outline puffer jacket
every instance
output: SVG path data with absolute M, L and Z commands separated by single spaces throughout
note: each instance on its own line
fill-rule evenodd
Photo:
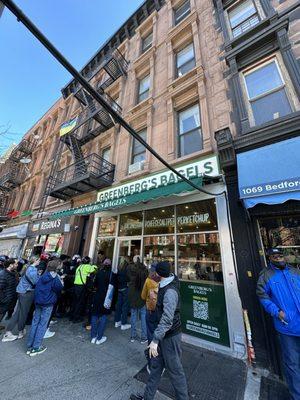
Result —
M 0 309 L 4 309 L 15 299 L 16 293 L 16 288 L 18 283 L 16 275 L 14 272 L 10 272 L 6 269 L 0 271 Z
M 62 289 L 63 285 L 59 277 L 56 273 L 46 271 L 41 277 L 36 284 L 34 300 L 35 300 L 35 304 L 43 306 L 49 306 L 53 305 L 57 302 L 58 296 Z
M 300 270 L 294 268 L 288 265 L 287 264 L 283 270 L 277 268 L 272 264 L 270 263 L 268 268 L 261 272 L 257 285 L 257 294 L 263 307 L 273 318 L 275 329 L 280 333 L 295 336 L 300 336 Z M 284 311 L 286 324 L 279 319 L 278 315 L 280 311 Z

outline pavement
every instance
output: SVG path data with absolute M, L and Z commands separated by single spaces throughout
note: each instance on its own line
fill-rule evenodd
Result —
M 25 354 L 26 348 L 26 339 L 5 343 L 0 342 L 0 400 L 7 400 L 109 400 L 128 400 L 131 392 L 143 392 L 144 384 L 135 378 L 145 365 L 144 351 L 146 347 L 138 342 L 130 343 L 130 330 L 122 331 L 113 327 L 113 321 L 110 321 L 105 334 L 109 338 L 103 345 L 91 345 L 89 333 L 79 324 L 73 324 L 66 320 L 58 320 L 59 322 L 50 329 L 56 332 L 54 337 L 43 341 L 47 348 L 46 352 L 35 357 L 30 357 Z M 247 367 L 244 394 L 234 399 L 255 400 L 275 399 L 261 394 L 261 375 L 257 370 L 255 374 Z M 216 364 L 216 374 L 220 373 L 218 369 L 218 356 L 220 367 L 223 371 L 220 386 L 224 382 L 223 388 L 230 385 L 231 376 L 224 374 L 224 357 L 215 353 L 206 351 L 205 357 L 213 359 Z M 205 394 L 195 398 L 205 400 L 223 398 L 218 396 L 213 397 L 213 393 L 210 389 L 210 397 Z M 154 400 L 168 400 L 173 397 L 158 392 Z M 200 377 L 201 369 L 201 361 L 197 365 Z M 207 379 L 215 379 L 214 374 L 210 374 Z M 233 363 L 237 360 L 232 359 Z

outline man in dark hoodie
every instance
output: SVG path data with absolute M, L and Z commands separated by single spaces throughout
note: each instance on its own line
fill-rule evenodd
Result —
M 35 302 L 35 310 L 27 343 L 27 355 L 34 356 L 43 353 L 47 348 L 42 346 L 42 343 L 53 308 L 54 304 L 57 302 L 58 296 L 63 287 L 63 282 L 57 273 L 57 269 L 61 264 L 60 260 L 56 259 L 50 261 L 45 272 L 36 284 L 34 300 Z
M 170 273 L 171 268 L 169 262 L 165 261 L 158 263 L 156 267 L 156 274 L 160 280 L 156 308 L 157 326 L 154 332 L 152 341 L 149 346 L 149 355 L 151 359 L 150 375 L 145 390 L 144 395 L 134 394 L 130 396 L 130 400 L 153 400 L 156 392 L 164 369 L 168 370 L 169 375 L 175 394 L 177 400 L 189 400 L 186 378 L 181 361 L 181 330 L 179 282 L 177 277 Z
M 17 270 L 18 264 L 16 260 L 11 258 L 4 261 L 4 269 L 0 273 L 0 323 L 6 313 L 11 309 L 12 305 L 15 300 L 16 293 L 16 289 L 18 282 L 16 270 Z

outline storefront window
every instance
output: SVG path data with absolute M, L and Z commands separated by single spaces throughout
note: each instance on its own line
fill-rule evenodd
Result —
M 180 233 L 192 232 L 207 231 L 217 230 L 217 219 L 215 201 L 213 200 L 204 200 L 206 201 L 195 202 L 179 205 L 177 207 L 177 232 Z
M 117 216 L 112 216 L 114 217 L 104 217 L 100 219 L 99 230 L 99 236 L 113 236 L 116 234 L 117 220 Z
M 219 237 L 218 233 L 204 233 L 200 234 L 196 234 L 178 235 L 178 275 L 180 279 L 186 280 L 190 280 L 223 282 Z
M 48 235 L 46 242 L 45 241 L 44 251 L 48 253 L 55 252 L 59 254 L 61 254 L 64 237 L 62 234 L 50 234 L 52 235 Z
M 276 247 L 281 248 L 284 253 L 286 262 L 291 265 L 298 268 L 300 267 L 300 220 L 299 216 L 291 216 L 287 217 L 281 217 L 269 219 L 263 219 L 259 221 L 260 229 L 261 234 L 263 243 L 265 249 Z
M 113 258 L 114 250 L 115 238 L 99 238 L 98 236 L 97 241 L 96 248 L 97 252 L 102 251 L 103 251 L 106 257 L 108 257 L 112 262 Z
M 130 236 L 141 235 L 142 233 L 143 215 L 141 211 L 137 211 L 132 213 L 120 215 L 120 224 L 119 235 L 122 236 Z
M 157 209 L 145 211 L 144 234 L 148 235 L 151 234 L 163 234 L 174 233 L 175 223 L 174 206 L 170 207 L 165 207 Z
M 158 236 L 144 237 L 144 260 L 145 264 L 149 267 L 154 264 L 160 261 L 170 261 L 172 268 L 172 272 L 176 271 L 175 270 L 175 240 L 173 235 L 166 236 Z

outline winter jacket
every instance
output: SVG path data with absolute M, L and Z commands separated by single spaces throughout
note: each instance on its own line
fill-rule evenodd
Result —
M 113 280 L 114 283 L 115 281 L 115 285 L 118 290 L 122 290 L 128 287 L 128 284 L 130 280 L 129 275 L 129 265 L 127 265 L 121 270 L 117 270 L 119 271 L 115 274 L 112 275 L 114 275 Z
M 128 294 L 129 303 L 131 308 L 141 308 L 145 305 L 145 301 L 141 298 L 141 294 L 145 281 L 147 277 L 147 271 L 145 266 L 141 264 L 133 264 L 129 266 L 128 271 L 129 280 L 128 287 L 129 287 Z M 139 269 L 143 269 L 143 273 L 144 277 L 142 283 L 141 289 L 137 289 L 135 284 L 136 282 L 137 273 L 142 271 Z
M 85 285 L 87 281 L 87 279 L 89 275 L 97 270 L 97 266 L 95 265 L 86 264 L 82 264 L 77 267 L 75 275 L 75 279 L 74 284 L 77 285 Z
M 180 307 L 179 282 L 178 278 L 172 274 L 170 277 L 165 279 L 160 282 L 159 287 L 156 309 L 155 310 L 157 321 L 157 326 L 154 332 L 153 336 L 153 340 L 156 344 L 163 339 L 169 337 L 173 336 L 181 332 Z
M 3 310 L 7 308 L 14 300 L 16 295 L 16 289 L 18 281 L 15 272 L 11 272 L 6 269 L 0 271 L 0 310 L 2 309 Z
M 157 295 L 158 291 L 158 283 L 149 277 L 145 280 L 144 286 L 141 294 L 141 298 L 146 301 L 146 309 L 150 311 L 154 311 L 156 306 Z
M 110 283 L 111 269 L 109 268 L 101 268 L 97 273 L 95 277 L 95 281 L 94 282 L 96 291 L 95 292 L 93 298 L 91 309 L 91 314 L 97 316 L 106 315 L 111 313 L 112 312 L 104 307 L 104 303 L 109 283 Z
M 24 272 L 21 278 L 17 287 L 17 293 L 21 294 L 25 294 L 28 291 L 33 291 L 38 280 L 40 276 L 36 267 L 34 266 L 29 266 Z
M 277 268 L 272 264 L 270 263 L 269 267 L 261 272 L 257 285 L 257 294 L 263 307 L 273 318 L 275 328 L 279 333 L 295 336 L 300 336 L 300 270 L 294 268 L 288 265 L 287 264 L 283 270 Z M 286 324 L 279 319 L 278 316 L 280 311 L 284 311 Z
M 63 285 L 59 277 L 56 273 L 46 271 L 41 277 L 38 281 L 36 285 L 34 298 L 35 304 L 43 306 L 49 306 L 53 305 L 57 302 L 58 294 L 62 291 Z

